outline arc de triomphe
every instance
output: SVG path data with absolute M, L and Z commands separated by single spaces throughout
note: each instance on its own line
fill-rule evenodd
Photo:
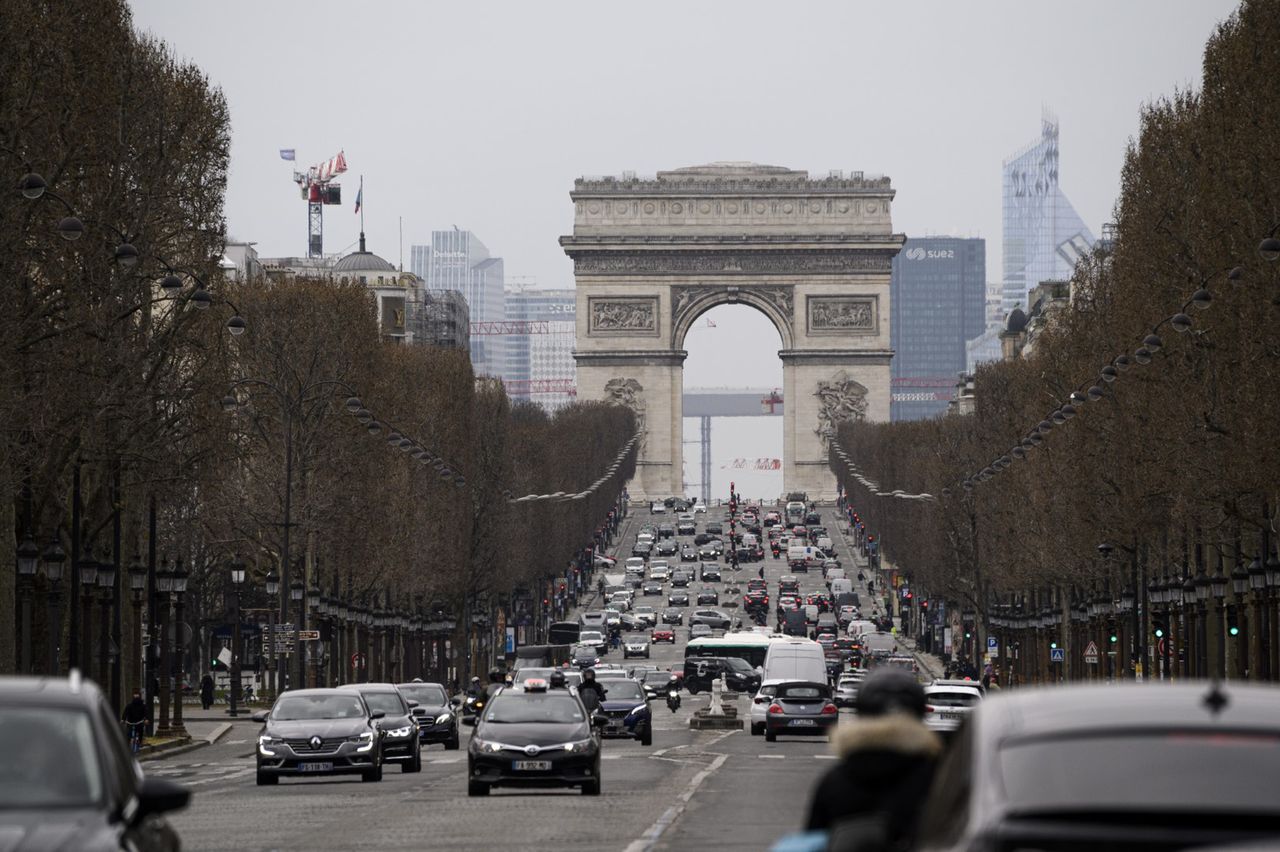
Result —
M 839 422 L 850 419 L 888 420 L 890 395 L 890 262 L 906 238 L 891 231 L 890 204 L 894 194 L 888 178 L 839 174 L 812 180 L 805 171 L 746 163 L 719 163 L 658 173 L 656 179 L 622 178 L 578 179 L 571 194 L 575 207 L 574 233 L 560 240 L 575 266 L 577 319 L 575 354 L 579 400 L 604 399 L 635 409 L 645 430 L 633 497 L 655 499 L 682 493 L 682 377 L 685 335 L 699 315 L 720 304 L 745 303 L 766 314 L 781 335 L 784 372 L 784 488 L 822 499 L 834 496 L 835 482 L 827 467 L 827 440 Z M 733 348 L 759 346 L 759 341 L 737 340 Z

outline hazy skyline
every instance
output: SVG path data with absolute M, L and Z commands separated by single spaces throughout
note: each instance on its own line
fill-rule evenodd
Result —
M 825 174 L 830 168 L 888 174 L 894 182 L 894 230 L 914 236 L 945 234 L 986 238 L 988 280 L 1001 276 L 1001 161 L 1039 135 L 1042 107 L 1054 111 L 1061 124 L 1061 187 L 1095 234 L 1111 216 L 1126 144 L 1136 132 L 1141 105 L 1199 83 L 1203 44 L 1236 3 L 1225 0 L 959 4 L 948 2 L 849 3 L 659 2 L 638 6 L 591 3 L 248 2 L 232 0 L 214 6 L 182 0 L 136 0 L 134 20 L 204 70 L 230 101 L 233 157 L 225 208 L 231 234 L 270 256 L 306 254 L 306 211 L 290 173 L 345 150 L 344 205 L 325 209 L 325 249 L 330 253 L 354 249 L 360 223 L 352 208 L 362 174 L 369 249 L 397 263 L 402 216 L 406 267 L 410 244 L 429 242 L 430 230 L 456 226 L 474 231 L 504 261 L 508 277 L 533 276 L 541 287 L 572 287 L 572 266 L 556 242 L 572 228 L 571 188 L 576 177 L 634 170 L 640 174 L 717 160 L 753 160 Z M 699 370 L 702 341 L 752 341 L 761 316 L 742 308 L 720 314 L 722 334 L 690 335 L 690 371 Z M 707 375 L 689 384 L 740 384 L 712 353 Z M 296 164 L 280 160 L 280 148 L 296 148 Z M 775 332 L 761 365 L 773 358 Z

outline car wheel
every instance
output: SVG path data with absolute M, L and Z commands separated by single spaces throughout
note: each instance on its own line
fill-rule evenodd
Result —
M 456 730 L 451 738 L 444 743 L 445 749 L 448 750 L 458 750 L 460 746 L 460 738 L 458 733 Z
M 599 796 L 601 791 L 601 783 L 598 779 L 594 781 L 585 782 L 582 786 L 581 791 L 583 795 L 594 796 Z
M 645 726 L 640 739 L 641 746 L 652 746 L 652 727 L 651 723 L 645 724 Z
M 415 749 L 412 760 L 401 765 L 402 773 L 416 773 L 421 772 L 422 766 L 422 758 L 420 747 Z
M 258 786 L 268 786 L 277 785 L 279 780 L 279 776 L 271 773 L 264 773 L 259 770 L 256 774 L 256 782 Z
M 776 733 L 766 728 L 764 734 L 766 742 L 776 742 L 777 737 Z
M 490 792 L 490 785 L 483 782 L 468 781 L 468 796 L 474 797 L 481 796 L 488 796 Z
M 383 775 L 383 763 L 381 753 L 375 757 L 375 767 L 362 773 L 362 782 L 381 782 Z
M 763 725 L 759 723 L 752 723 L 750 727 L 750 732 L 752 736 L 759 736 L 763 734 Z

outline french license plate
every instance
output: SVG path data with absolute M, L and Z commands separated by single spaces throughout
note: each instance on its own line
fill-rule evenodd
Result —
M 943 719 L 952 720 L 964 720 L 965 714 L 961 712 L 948 712 L 944 711 L 941 715 Z
M 328 772 L 333 770 L 333 762 L 306 762 L 299 765 L 300 771 L 304 772 Z
M 814 726 L 815 724 L 814 720 L 810 719 L 794 719 L 789 721 L 789 725 L 795 727 L 805 727 Z
M 551 767 L 551 761 L 527 760 L 517 760 L 512 762 L 513 771 L 548 771 Z

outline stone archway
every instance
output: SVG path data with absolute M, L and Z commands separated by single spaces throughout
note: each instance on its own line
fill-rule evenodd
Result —
M 806 172 L 746 163 L 720 163 L 659 173 L 655 179 L 617 178 L 579 179 L 571 195 L 575 205 L 575 232 L 560 241 L 574 262 L 577 297 L 576 347 L 579 399 L 606 399 L 633 408 L 643 419 L 645 434 L 633 496 L 650 500 L 682 492 L 683 339 L 696 317 L 719 304 L 748 303 L 769 317 L 781 336 L 784 371 L 784 488 L 820 499 L 833 497 L 836 484 L 827 467 L 826 441 L 840 421 L 851 418 L 885 420 L 889 417 L 889 263 L 906 238 L 892 232 L 889 206 L 894 194 L 888 178 L 839 174 L 812 180 Z

